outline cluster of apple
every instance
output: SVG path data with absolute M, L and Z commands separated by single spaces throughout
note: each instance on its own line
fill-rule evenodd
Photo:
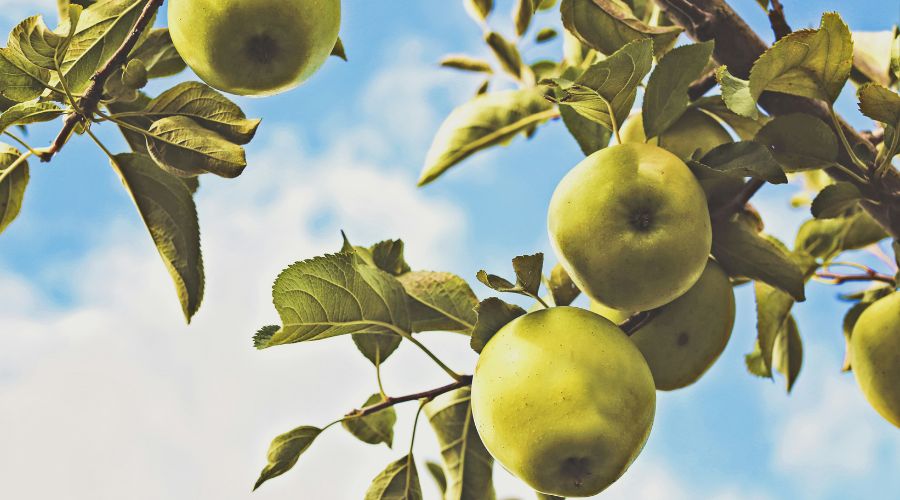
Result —
M 238 95 L 263 96 L 276 94 L 295 87 L 307 79 L 321 67 L 338 41 L 341 7 L 340 0 L 170 0 L 168 10 L 168 23 L 173 43 L 186 64 L 207 84 L 219 90 Z
M 487 449 L 504 466 L 539 492 L 567 497 L 595 496 L 619 478 L 637 457 L 649 437 L 655 413 L 656 390 L 674 390 L 694 383 L 717 360 L 730 338 L 736 309 L 730 278 L 710 256 L 712 239 L 710 215 L 704 188 L 681 158 L 688 158 L 699 149 L 703 153 L 732 139 L 715 119 L 692 109 L 659 138 L 646 142 L 640 115 L 634 115 L 622 126 L 622 143 L 602 149 L 575 166 L 558 185 L 549 206 L 548 226 L 553 249 L 572 280 L 591 300 L 591 311 L 573 307 L 553 307 L 522 316 L 505 325 L 484 347 L 475 370 L 472 391 L 473 418 Z M 634 312 L 655 310 L 650 320 L 629 337 L 617 326 Z

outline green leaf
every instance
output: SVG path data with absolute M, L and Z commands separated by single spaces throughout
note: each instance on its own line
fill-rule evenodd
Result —
M 0 48 L 0 96 L 16 102 L 23 102 L 35 99 L 41 95 L 46 88 L 46 84 L 50 79 L 50 71 L 35 66 L 28 61 L 19 53 L 9 48 Z
M 133 60 L 140 60 L 147 69 L 147 77 L 152 78 L 158 78 L 175 75 L 184 70 L 186 65 L 174 46 L 168 28 L 151 29 L 144 39 L 132 52 L 128 57 Z
M 69 87 L 73 93 L 82 93 L 90 83 L 92 75 L 111 58 L 129 35 L 147 0 L 109 0 L 92 5 L 83 11 L 62 64 L 62 69 Z
M 611 130 L 603 125 L 586 118 L 580 114 L 572 106 L 561 106 L 559 109 L 562 120 L 569 132 L 578 144 L 582 152 L 587 156 L 605 147 L 609 144 L 612 134 Z
M 263 347 L 328 338 L 352 333 L 383 334 L 410 332 L 411 326 L 406 301 L 406 293 L 398 280 L 392 276 L 363 262 L 353 254 L 341 253 L 318 257 L 293 264 L 280 274 L 273 287 L 273 302 L 284 324 Z
M 427 461 L 426 466 L 429 472 L 432 476 L 440 491 L 442 496 L 446 493 L 447 486 L 447 482 L 445 474 L 442 466 L 441 465 L 431 461 Z
M 515 44 L 508 41 L 499 33 L 491 31 L 485 34 L 485 42 L 490 48 L 503 69 L 512 76 L 517 79 L 521 79 L 523 75 L 522 71 L 523 67 L 521 56 Z
M 547 285 L 555 306 L 569 306 L 581 293 L 561 264 L 557 264 L 552 270 Z
M 823 14 L 819 30 L 802 30 L 793 32 L 781 39 L 759 57 L 751 69 L 749 81 L 750 93 L 754 100 L 758 100 L 763 91 L 772 91 L 818 99 L 832 103 L 836 100 L 849 77 L 852 66 L 853 46 L 849 29 L 837 13 L 828 12 Z
M 837 183 L 827 186 L 816 196 L 812 203 L 811 210 L 814 217 L 819 218 L 833 218 L 838 217 L 844 214 L 856 205 L 863 198 L 862 194 L 856 186 L 848 182 L 837 182 Z
M 7 170 L 21 157 L 21 153 L 13 147 L 0 143 L 0 176 L 2 180 L 0 184 L 0 232 L 1 234 L 19 214 L 23 200 L 25 191 L 30 178 L 29 169 L 27 162 L 19 164 L 10 174 Z
M 740 116 L 755 119 L 759 116 L 759 111 L 757 105 L 757 99 L 752 96 L 748 80 L 744 80 L 734 76 L 729 72 L 725 66 L 720 66 L 716 71 L 716 77 L 721 87 L 722 94 L 722 98 L 729 110 Z
M 558 0 L 540 0 L 536 2 L 536 11 L 542 11 L 552 9 L 556 4 Z
M 479 96 L 454 110 L 443 123 L 437 132 L 426 157 L 425 165 L 418 185 L 422 186 L 430 183 L 450 168 L 476 152 L 507 141 L 517 135 L 554 116 L 553 106 L 538 92 L 533 89 L 522 89 L 490 93 Z
M 245 144 L 250 142 L 254 136 L 260 123 L 259 119 L 247 119 L 243 111 L 234 103 L 217 91 L 206 85 L 198 82 L 183 82 L 164 92 L 150 102 L 143 111 L 149 120 L 155 121 L 163 118 L 179 116 L 192 119 L 206 128 L 215 131 L 234 144 Z
M 764 364 L 766 376 L 771 377 L 773 365 L 773 354 L 778 335 L 784 329 L 786 321 L 795 302 L 791 296 L 780 290 L 757 280 L 754 286 L 757 308 L 757 339 Z
M 0 133 L 12 126 L 51 121 L 57 118 L 63 114 L 63 110 L 53 103 L 47 102 L 26 102 L 14 105 L 3 112 L 0 116 Z
M 266 481 L 283 474 L 292 468 L 301 456 L 319 435 L 323 429 L 310 426 L 301 426 L 276 437 L 271 443 L 267 457 L 268 463 L 264 468 L 254 486 L 255 491 Z
M 496 498 L 492 479 L 493 459 L 484 446 L 478 434 L 472 417 L 471 392 L 469 386 L 441 395 L 425 405 L 424 410 L 429 419 L 439 443 L 447 472 L 447 489 L 444 495 L 444 500 L 492 500 Z
M 477 298 L 465 280 L 454 274 L 444 272 L 416 271 L 406 273 L 398 277 L 408 296 L 408 306 L 413 332 L 432 331 L 450 331 L 470 334 L 477 320 L 475 308 L 478 304 Z
M 764 282 L 785 291 L 798 301 L 805 301 L 804 288 L 804 273 L 787 252 L 768 239 L 758 234 L 754 229 L 739 221 L 731 221 L 713 225 L 713 242 L 712 253 L 730 276 L 741 276 Z
M 32 16 L 19 23 L 11 32 L 8 39 L 8 46 L 10 50 L 15 50 L 33 65 L 49 70 L 56 68 L 56 58 L 59 50 L 64 48 L 66 37 L 56 34 L 46 26 L 41 16 Z
M 775 184 L 787 183 L 787 177 L 777 161 L 776 161 L 768 147 L 757 142 L 747 141 L 728 143 L 716 147 L 709 152 L 698 162 L 718 172 L 741 178 L 749 176 Z
M 389 356 L 398 348 L 403 338 L 394 333 L 383 334 L 367 333 L 365 334 L 352 334 L 351 337 L 358 350 L 375 366 L 379 366 L 384 363 Z
M 348 60 L 345 49 L 342 39 L 339 36 L 332 50 L 330 55 L 337 57 L 345 61 Z
M 628 44 L 607 58 L 592 65 L 573 83 L 560 80 L 553 82 L 564 94 L 558 101 L 561 105 L 572 106 L 579 114 L 612 130 L 614 128 L 610 114 L 611 108 L 616 124 L 622 124 L 629 114 L 635 99 L 638 86 L 650 69 L 652 62 L 652 43 L 645 38 Z
M 782 328 L 777 335 L 773 351 L 773 365 L 775 369 L 785 377 L 786 387 L 787 392 L 790 393 L 796 381 L 802 367 L 803 357 L 803 347 L 802 342 L 796 322 L 793 316 L 789 315 Z
M 280 328 L 279 326 L 275 325 L 268 325 L 260 328 L 254 336 L 253 339 L 253 344 L 255 348 L 260 349 L 264 347 L 268 343 L 271 338 Z
M 872 119 L 894 127 L 900 127 L 900 96 L 895 92 L 875 83 L 868 83 L 858 89 L 859 104 L 859 108 L 862 113 Z
M 730 110 L 725 103 L 722 96 L 708 96 L 699 99 L 691 104 L 692 107 L 696 107 L 714 116 L 722 121 L 730 127 L 742 140 L 750 140 L 754 138 L 763 125 L 765 125 L 770 119 L 766 116 L 761 114 L 756 118 L 749 118 L 738 114 Z
M 474 351 L 480 353 L 489 340 L 494 336 L 498 330 L 514 319 L 525 314 L 527 312 L 519 306 L 507 303 L 498 298 L 490 297 L 480 302 L 476 308 L 477 317 L 477 321 L 473 330 L 470 345 Z
M 745 364 L 748 372 L 753 375 L 763 378 L 771 378 L 771 371 L 766 366 L 762 354 L 758 340 L 754 344 L 754 350 L 750 353 L 745 355 Z
M 536 34 L 535 38 L 535 42 L 539 43 L 543 43 L 555 39 L 558 35 L 557 30 L 550 28 L 543 28 Z
M 642 106 L 643 127 L 647 138 L 657 137 L 678 119 L 687 108 L 689 103 L 688 90 L 691 83 L 701 76 L 709 61 L 715 44 L 711 41 L 678 47 L 671 50 L 663 57 L 650 75 L 645 91 Z
M 833 164 L 837 159 L 839 151 L 838 140 L 832 129 L 824 122 L 818 118 L 804 113 L 794 113 L 776 117 L 763 126 L 757 135 L 756 140 L 765 144 L 772 148 L 775 157 L 786 172 L 794 172 L 824 168 Z
M 490 274 L 482 270 L 477 273 L 478 280 L 490 288 L 502 292 L 516 293 L 532 297 L 536 297 L 538 293 L 542 278 L 543 256 L 542 252 L 537 254 L 518 256 L 513 259 L 513 266 L 516 277 L 516 284 L 496 275 Z
M 210 173 L 229 178 L 238 177 L 246 166 L 246 157 L 242 147 L 231 142 L 216 132 L 205 128 L 197 122 L 185 116 L 172 116 L 155 121 L 148 129 L 151 135 L 147 137 L 147 147 L 152 158 L 160 167 L 175 175 L 187 177 Z
M 394 435 L 394 427 L 397 418 L 396 413 L 393 407 L 389 407 L 385 409 L 363 417 L 351 418 L 347 418 L 341 422 L 343 427 L 358 439 L 366 443 L 372 444 L 376 445 L 382 443 L 386 444 L 389 448 L 392 447 Z M 379 394 L 374 394 L 367 399 L 363 406 L 365 407 L 382 402 L 382 396 Z
M 813 219 L 806 222 L 801 226 L 796 237 L 795 248 L 816 257 L 828 260 L 847 250 L 863 248 L 888 237 L 883 227 L 865 211 L 860 210 L 852 214 L 844 217 L 825 219 Z
M 137 90 L 142 88 L 148 84 L 148 70 L 141 60 L 137 59 L 131 59 L 122 70 L 121 75 L 122 82 L 126 87 Z
M 403 240 L 387 240 L 376 243 L 369 248 L 373 263 L 378 268 L 392 275 L 397 276 L 410 272 L 410 267 L 405 260 L 404 253 L 404 245 Z
M 366 493 L 364 500 L 423 500 L 422 492 L 415 462 L 413 455 L 409 454 L 390 464 L 375 478 Z
M 893 33 L 889 30 L 874 32 L 856 30 L 852 32 L 854 60 L 853 72 L 858 71 L 867 79 L 888 87 L 891 83 L 891 47 L 894 40 Z M 850 77 L 855 79 L 855 75 Z
M 479 22 L 486 20 L 486 19 L 492 11 L 494 6 L 493 0 L 463 0 L 464 6 L 466 10 L 473 19 Z
M 473 72 L 492 73 L 492 69 L 489 63 L 485 60 L 462 54 L 455 54 L 444 57 L 439 64 L 444 67 Z
M 161 170 L 145 155 L 129 153 L 116 155 L 112 160 L 114 166 L 120 173 L 124 184 L 132 198 L 174 282 L 184 315 L 188 322 L 199 308 L 204 294 L 204 273 L 196 208 L 189 188 L 179 179 Z
M 536 9 L 535 0 L 517 0 L 513 12 L 513 18 L 517 36 L 521 37 L 526 33 L 530 25 L 534 13 Z
M 560 7 L 564 27 L 584 44 L 604 54 L 612 54 L 630 42 L 639 39 L 652 39 L 655 55 L 659 57 L 671 48 L 679 35 L 683 30 L 676 26 L 649 26 L 636 18 L 626 4 L 615 0 L 563 0 Z

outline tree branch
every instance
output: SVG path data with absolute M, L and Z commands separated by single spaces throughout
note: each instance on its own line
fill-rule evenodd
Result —
M 91 78 L 91 83 L 78 103 L 81 113 L 72 113 L 67 116 L 61 130 L 49 148 L 42 152 L 40 156 L 41 160 L 45 162 L 50 161 L 63 147 L 78 125 L 83 124 L 97 107 L 102 97 L 105 83 L 109 77 L 125 63 L 129 54 L 134 48 L 141 35 L 153 19 L 165 0 L 148 0 L 148 1 L 129 34 L 122 44 L 103 66 Z M 60 73 L 60 78 L 65 77 Z
M 757 179 L 750 179 L 736 197 L 720 207 L 711 214 L 713 221 L 723 221 L 729 219 L 734 213 L 739 211 L 744 208 L 751 198 L 765 185 L 765 181 Z
M 346 414 L 344 418 L 358 418 L 373 414 L 395 405 L 401 403 L 423 399 L 432 399 L 437 396 L 472 384 L 472 375 L 462 375 L 459 380 L 448 385 L 425 391 L 397 397 L 388 397 L 381 402 L 352 411 Z
M 768 17 L 776 40 L 779 40 L 789 34 L 793 31 L 787 22 L 784 14 L 783 7 L 780 0 L 770 0 L 772 8 L 768 12 Z
M 700 77 L 689 85 L 688 96 L 691 101 L 696 101 L 702 97 L 717 85 L 716 73 L 714 68 Z
M 769 47 L 724 0 L 655 0 L 673 21 L 684 28 L 689 36 L 700 41 L 715 40 L 714 57 L 719 64 L 725 64 L 731 73 L 740 78 L 747 79 L 753 63 Z M 853 179 L 839 169 L 831 168 L 826 172 L 835 179 L 853 182 L 869 198 L 878 202 L 862 201 L 863 206 L 893 237 L 900 237 L 900 173 L 892 168 L 885 177 L 878 182 L 861 183 Z M 765 91 L 759 100 L 760 105 L 773 116 L 799 112 L 810 114 L 819 118 L 834 128 L 828 110 L 824 103 L 807 98 Z M 851 146 L 858 150 L 867 150 L 868 156 L 875 157 L 875 147 L 843 120 L 838 120 L 838 124 L 848 138 Z M 847 152 L 842 149 L 838 162 L 851 170 L 856 168 Z

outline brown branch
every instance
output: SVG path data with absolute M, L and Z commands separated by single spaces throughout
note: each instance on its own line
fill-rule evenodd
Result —
M 783 7 L 780 0 L 771 0 L 771 4 L 772 8 L 768 11 L 768 16 L 776 41 L 788 35 L 793 31 L 787 22 L 784 14 Z
M 448 385 L 425 391 L 397 397 L 388 397 L 384 400 L 378 403 L 354 410 L 346 414 L 344 418 L 358 418 L 373 414 L 400 403 L 425 399 L 429 400 L 439 395 L 464 387 L 471 385 L 472 379 L 472 375 L 462 375 L 459 380 Z
M 716 73 L 714 68 L 690 84 L 688 91 L 688 96 L 691 101 L 695 101 L 701 98 L 709 91 L 717 85 Z
M 715 40 L 714 57 L 719 64 L 726 65 L 731 73 L 740 78 L 747 79 L 753 63 L 769 47 L 724 0 L 655 0 L 674 23 L 683 27 L 689 36 L 700 41 Z M 885 177 L 877 182 L 860 183 L 835 167 L 826 170 L 834 179 L 852 182 L 870 199 L 878 202 L 862 201 L 863 206 L 893 237 L 900 237 L 900 173 L 891 168 Z M 833 127 L 830 115 L 824 103 L 807 98 L 765 91 L 759 100 L 760 105 L 772 115 L 782 115 L 799 112 L 814 115 Z M 869 150 L 867 156 L 875 157 L 875 147 L 844 121 L 838 121 L 852 148 Z M 858 170 L 843 147 L 838 162 L 851 170 Z
M 85 123 L 97 107 L 102 97 L 105 83 L 109 77 L 125 63 L 129 54 L 134 48 L 141 35 L 153 19 L 165 0 L 149 0 L 141 13 L 128 36 L 102 67 L 91 77 L 91 83 L 78 103 L 81 113 L 72 113 L 67 116 L 61 130 L 49 148 L 42 152 L 40 156 L 41 160 L 45 162 L 50 161 L 64 146 L 71 135 L 79 125 Z M 60 74 L 60 78 L 64 78 L 64 75 Z
M 876 146 L 884 142 L 885 134 L 885 130 L 879 127 L 874 130 L 870 131 L 865 130 L 859 133 L 862 137 L 872 144 Z
M 734 199 L 730 200 L 727 204 L 723 205 L 714 211 L 711 216 L 714 222 L 728 220 L 734 213 L 743 209 L 753 196 L 765 185 L 765 181 L 754 178 L 745 183 L 743 188 Z
M 893 285 L 897 285 L 894 277 L 884 274 L 878 273 L 871 269 L 865 273 L 852 275 L 848 274 L 841 274 L 829 272 L 819 272 L 815 274 L 818 278 L 831 281 L 835 285 L 839 285 L 848 282 L 873 281 L 887 283 Z

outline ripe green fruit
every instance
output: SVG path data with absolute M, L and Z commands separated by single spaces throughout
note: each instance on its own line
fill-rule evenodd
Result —
M 169 30 L 176 49 L 191 69 L 210 86 L 229 93 L 254 96 L 271 95 L 293 88 L 308 78 L 325 62 L 337 40 L 340 22 L 340 0 L 170 0 L 168 11 Z
M 685 164 L 674 155 L 658 147 L 641 143 L 610 146 L 592 154 L 572 169 L 557 186 L 549 206 L 548 225 L 551 242 L 561 263 L 576 285 L 592 299 L 617 309 L 635 311 L 649 310 L 668 303 L 686 292 L 699 278 L 705 267 L 711 248 L 711 224 L 705 196 L 698 182 Z
M 851 367 L 858 384 L 868 401 L 883 417 L 894 425 L 900 428 L 900 292 L 894 292 L 880 299 L 867 308 L 859 317 L 852 331 L 850 343 Z
M 682 388 L 695 382 L 707 371 L 723 352 L 730 338 L 735 318 L 735 300 L 729 277 L 716 262 L 709 260 L 706 268 L 697 283 L 681 297 L 662 307 L 652 319 L 633 334 L 631 338 L 643 355 L 653 375 L 656 388 L 660 390 L 672 390 Z M 627 313 L 608 308 L 594 301 L 590 308 L 615 322 L 619 322 L 628 317 Z
M 655 413 L 655 392 L 651 373 L 639 351 L 623 332 L 606 319 L 589 311 L 572 307 L 555 307 L 521 316 L 501 328 L 483 349 L 475 370 L 471 398 L 475 425 L 488 451 L 505 467 L 537 491 L 567 497 L 584 497 L 598 494 L 620 477 L 641 451 L 650 433 Z
M 658 145 L 686 161 L 696 153 L 701 157 L 717 146 L 732 142 L 731 136 L 721 124 L 708 114 L 693 108 L 688 110 L 665 131 L 661 135 L 650 140 L 649 144 Z M 732 199 L 743 186 L 743 182 L 740 178 L 727 176 L 706 177 L 702 174 L 698 179 L 712 205 L 723 201 Z M 634 113 L 623 124 L 620 133 L 623 143 L 648 142 L 643 127 L 642 113 Z
M 730 134 L 712 117 L 703 112 L 696 109 L 688 109 L 682 116 L 671 125 L 658 137 L 651 139 L 650 144 L 657 145 L 671 152 L 682 159 L 690 159 L 699 148 L 701 156 L 720 145 L 732 142 Z M 641 113 L 634 113 L 624 122 L 620 132 L 623 143 L 648 142 L 643 127 L 643 118 Z

